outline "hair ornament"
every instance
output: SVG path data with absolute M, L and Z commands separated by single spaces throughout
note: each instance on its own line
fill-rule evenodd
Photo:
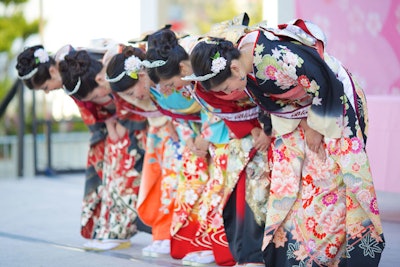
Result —
M 27 80 L 31 78 L 37 73 L 38 69 L 37 67 L 35 68 L 27 74 L 22 76 L 17 75 L 19 76 L 18 77 L 22 80 Z
M 79 76 L 77 83 L 72 91 L 68 90 L 65 86 L 64 84 L 62 87 L 63 89 L 66 94 L 70 96 L 76 93 L 79 89 L 81 85 L 81 80 Z
M 212 73 L 216 73 L 217 74 L 226 68 L 227 61 L 223 56 L 222 58 L 219 52 L 220 51 L 217 51 L 212 58 L 212 64 L 211 69 Z
M 68 52 L 62 52 L 64 53 L 57 54 L 55 59 L 57 60 L 55 61 L 61 61 L 65 60 L 65 58 L 68 54 Z
M 41 63 L 45 63 L 49 61 L 49 56 L 47 52 L 42 48 L 38 48 L 40 49 L 35 50 L 34 55 L 34 60 L 36 65 L 40 64 Z M 21 76 L 18 75 L 18 77 L 22 80 L 26 80 L 30 79 L 37 73 L 38 69 L 38 67 L 35 67 L 35 68 L 25 75 Z
M 45 63 L 49 61 L 49 56 L 47 52 L 42 48 L 38 49 L 34 52 L 35 63 L 37 64 L 41 63 Z
M 207 74 L 203 76 L 197 76 L 194 74 L 187 76 L 183 77 L 182 80 L 189 81 L 205 81 L 215 76 L 219 73 L 226 68 L 227 62 L 225 58 L 220 55 L 219 51 L 217 51 L 211 59 L 212 59 L 211 69 L 211 73 Z
M 156 60 L 151 62 L 147 60 L 144 60 L 142 63 L 142 65 L 146 68 L 155 68 L 160 67 L 166 64 L 167 62 L 168 61 L 160 60 Z
M 124 66 L 124 71 L 114 78 L 109 78 L 106 74 L 106 80 L 111 83 L 115 83 L 119 81 L 126 75 L 132 78 L 133 79 L 138 79 L 138 73 L 141 68 L 142 68 L 143 64 L 143 62 L 137 57 L 133 55 L 125 59 Z
M 219 42 L 214 40 L 207 39 L 203 41 L 207 44 L 215 45 L 219 45 Z

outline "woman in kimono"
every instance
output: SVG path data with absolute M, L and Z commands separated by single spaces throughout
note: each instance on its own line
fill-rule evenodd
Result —
M 170 229 L 176 189 L 177 179 L 177 173 L 180 166 L 180 143 L 176 141 L 175 137 L 176 133 L 172 124 L 167 117 L 161 113 L 151 99 L 150 90 L 153 86 L 143 66 L 142 62 L 145 58 L 145 53 L 140 49 L 135 47 L 127 46 L 123 51 L 112 57 L 107 67 L 106 78 L 117 97 L 124 99 L 131 107 L 125 111 L 142 115 L 147 118 L 149 124 L 145 149 L 146 153 L 144 158 L 142 176 L 137 206 L 137 211 L 139 216 L 143 223 L 151 227 L 153 243 L 142 250 L 143 255 L 156 257 L 159 255 L 170 254 Z
M 63 82 L 63 87 L 70 95 L 84 103 L 103 103 L 108 102 L 118 106 L 116 116 L 106 121 L 108 133 L 104 154 L 103 178 L 100 190 L 100 200 L 102 204 L 99 211 L 99 220 L 95 226 L 93 235 L 96 240 L 87 246 L 87 249 L 102 250 L 112 249 L 118 247 L 128 247 L 130 243 L 130 238 L 137 233 L 137 221 L 138 217 L 135 208 L 138 196 L 144 152 L 143 145 L 147 124 L 145 118 L 138 116 L 127 116 L 121 111 L 120 104 L 113 98 L 109 84 L 100 82 L 104 79 L 104 67 L 101 62 L 92 58 L 85 50 L 69 52 L 59 64 L 59 69 Z M 75 88 L 70 90 L 67 88 Z
M 273 154 L 270 191 L 267 210 L 263 246 L 265 266 L 378 266 L 384 246 L 384 239 L 377 201 L 365 147 L 366 127 L 366 118 L 362 116 L 366 108 L 361 89 L 349 74 L 337 76 L 332 70 L 333 64 L 328 65 L 321 56 L 316 39 L 308 32 L 302 41 L 308 41 L 307 45 L 294 38 L 288 38 L 275 34 L 275 30 L 260 28 L 248 31 L 241 39 L 237 47 L 227 40 L 219 40 L 212 43 L 202 42 L 195 47 L 191 54 L 191 61 L 195 75 L 205 77 L 201 83 L 205 89 L 214 92 L 232 92 L 248 90 L 272 122 L 273 136 L 272 148 Z
M 151 89 L 153 98 L 160 111 L 168 115 L 173 122 L 184 147 L 182 155 L 182 166 L 179 176 L 175 206 L 171 228 L 171 256 L 176 259 L 182 259 L 183 264 L 207 264 L 215 261 L 220 265 L 231 265 L 235 264 L 229 252 L 226 241 L 224 242 L 225 233 L 223 228 L 219 239 L 211 240 L 205 228 L 201 228 L 198 219 L 199 206 L 205 186 L 209 180 L 209 165 L 208 142 L 202 136 L 203 126 L 202 120 L 206 119 L 206 114 L 201 110 L 201 106 L 192 95 L 193 86 L 192 82 L 182 81 L 181 77 L 191 72 L 188 52 L 197 40 L 197 37 L 188 36 L 178 39 L 175 33 L 168 29 L 162 29 L 148 36 L 148 47 L 145 64 L 150 77 L 157 87 Z M 226 126 L 220 121 L 213 123 L 211 119 L 207 125 L 214 129 L 219 127 L 225 130 Z
M 198 81 L 195 86 L 195 93 L 199 101 L 207 111 L 222 120 L 227 126 L 229 130 L 228 139 L 225 143 L 211 143 L 210 148 L 211 160 L 216 167 L 210 175 L 212 177 L 203 194 L 200 211 L 200 221 L 207 221 L 207 231 L 213 232 L 223 225 L 225 230 L 230 250 L 238 266 L 264 266 L 261 250 L 266 207 L 269 189 L 269 172 L 267 151 L 269 146 L 270 140 L 264 132 L 258 120 L 259 109 L 246 94 L 229 94 L 206 91 Z M 198 77 L 191 76 L 183 78 L 197 81 Z
M 121 248 L 127 247 L 130 243 L 124 239 L 120 242 L 111 242 L 103 243 L 97 234 L 100 228 L 99 226 L 104 219 L 100 219 L 100 215 L 104 202 L 102 202 L 103 184 L 103 172 L 105 164 L 104 156 L 108 131 L 106 126 L 106 122 L 113 119 L 115 112 L 115 106 L 110 96 L 110 90 L 102 87 L 93 90 L 98 97 L 92 101 L 82 101 L 74 95 L 79 88 L 71 92 L 66 89 L 66 94 L 72 97 L 79 109 L 83 121 L 88 127 L 92 135 L 89 146 L 84 194 L 82 206 L 81 223 L 81 236 L 89 240 L 84 245 L 84 249 L 94 249 L 99 250 Z M 63 82 L 59 68 L 59 64 L 68 53 L 76 51 L 70 46 L 66 46 L 59 50 L 57 54 L 53 57 L 48 55 L 42 45 L 27 48 L 18 56 L 17 65 L 18 75 L 31 90 L 44 90 L 46 93 L 58 89 L 63 88 Z M 96 71 L 101 68 L 101 63 L 97 63 Z M 95 74 L 91 74 L 92 79 Z

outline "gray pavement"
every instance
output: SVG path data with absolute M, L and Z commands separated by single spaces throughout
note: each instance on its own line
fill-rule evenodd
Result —
M 17 178 L 13 177 L 0 179 L 0 267 L 105 267 L 114 266 L 123 267 L 127 266 L 131 267 L 182 266 L 180 260 L 174 260 L 167 256 L 158 258 L 149 258 L 141 256 L 141 249 L 151 243 L 151 235 L 141 231 L 131 239 L 133 245 L 128 249 L 103 252 L 85 252 L 81 246 L 85 241 L 79 234 L 80 226 L 79 221 L 84 182 L 84 174 L 75 174 L 73 175 L 62 175 L 54 177 L 29 177 Z M 385 231 L 386 245 L 380 267 L 391 267 L 400 266 L 400 194 L 384 192 L 378 192 L 378 199 Z

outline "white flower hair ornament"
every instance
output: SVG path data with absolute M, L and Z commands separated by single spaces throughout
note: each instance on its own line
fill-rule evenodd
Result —
M 114 78 L 109 78 L 106 74 L 106 80 L 111 83 L 115 83 L 119 81 L 126 75 L 132 78 L 133 79 L 138 79 L 138 73 L 141 69 L 143 65 L 143 62 L 137 57 L 133 55 L 126 59 L 125 58 L 124 67 L 124 71 L 120 74 Z
M 41 63 L 45 63 L 49 61 L 49 56 L 47 52 L 42 48 L 35 50 L 34 54 L 34 58 L 36 66 L 35 68 L 25 75 L 21 76 L 17 76 L 22 80 L 26 80 L 30 79 L 37 73 L 38 69 L 37 65 L 38 66 Z
M 35 62 L 36 64 L 43 63 L 45 63 L 49 61 L 49 56 L 47 52 L 44 49 L 40 48 L 42 49 L 38 49 L 34 52 Z
M 216 76 L 219 73 L 226 68 L 227 62 L 225 58 L 221 56 L 219 52 L 217 51 L 211 59 L 212 59 L 211 68 L 211 73 L 207 74 L 203 76 L 197 76 L 194 74 L 187 76 L 183 77 L 182 80 L 189 81 L 205 81 Z

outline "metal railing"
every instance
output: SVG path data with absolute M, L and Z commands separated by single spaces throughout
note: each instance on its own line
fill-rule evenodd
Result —
M 24 100 L 24 96 L 23 92 L 24 86 L 22 82 L 18 78 L 8 92 L 6 96 L 2 101 L 0 105 L 0 117 L 2 117 L 11 101 L 18 93 L 18 105 L 19 107 L 18 118 L 19 123 L 18 128 L 18 147 L 17 170 L 17 176 L 19 177 L 23 176 L 24 164 L 23 157 L 24 151 L 24 147 L 23 142 L 25 131 L 25 117 Z
M 25 163 L 32 161 L 28 166 L 33 166 L 33 175 L 52 175 L 64 173 L 70 173 L 81 172 L 85 171 L 87 153 L 89 141 L 89 133 L 53 133 L 52 128 L 53 120 L 38 120 L 36 114 L 36 101 L 35 92 L 32 90 L 32 135 L 26 135 L 25 103 L 24 98 L 24 85 L 22 81 L 16 80 L 0 104 L 0 117 L 2 117 L 13 98 L 18 95 L 18 115 L 17 136 L 8 136 L 0 138 L 0 166 L 7 167 L 13 166 L 16 167 L 17 176 L 22 177 L 25 173 Z M 66 146 L 72 148 L 74 143 L 79 143 L 86 151 L 78 151 L 84 158 L 76 157 L 81 159 L 81 164 L 55 165 L 61 162 L 53 160 L 56 152 L 58 157 L 63 153 L 70 154 L 69 151 L 59 151 L 54 149 L 55 143 L 60 141 L 59 136 L 62 136 L 62 140 L 70 140 L 70 144 Z M 38 130 L 40 125 L 45 125 L 43 133 L 39 133 Z M 26 144 L 30 143 L 26 137 L 30 136 L 32 144 L 27 147 Z M 33 155 L 26 157 L 27 148 Z M 43 156 L 44 154 L 47 162 L 43 165 Z M 81 136 L 87 139 L 82 141 Z M 79 138 L 75 140 L 71 140 L 71 138 Z M 56 136 L 57 140 L 54 139 Z
M 46 152 L 47 148 L 46 138 L 44 134 L 37 134 L 36 139 L 37 151 L 36 166 L 34 166 L 34 149 L 33 142 L 35 139 L 31 133 L 24 136 L 24 153 L 23 157 L 24 165 L 24 176 L 28 176 L 43 175 L 52 176 L 57 174 L 83 172 L 86 166 L 90 135 L 89 133 L 81 132 L 69 132 L 67 133 L 52 133 L 52 147 L 51 151 L 52 165 L 52 169 L 48 169 L 48 157 Z M 17 177 L 17 170 L 15 163 L 18 157 L 18 140 L 17 136 L 0 136 L 0 178 L 5 177 Z

